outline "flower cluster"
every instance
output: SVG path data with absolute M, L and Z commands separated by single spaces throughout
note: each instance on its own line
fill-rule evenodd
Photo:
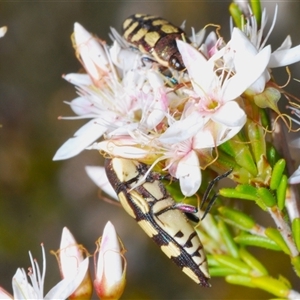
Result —
M 84 258 L 84 250 L 82 246 L 77 244 L 71 232 L 65 227 L 62 233 L 60 248 L 58 252 L 58 259 L 62 280 L 58 283 L 44 296 L 44 284 L 46 269 L 46 259 L 44 247 L 42 244 L 43 264 L 43 269 L 41 270 L 36 260 L 32 258 L 30 251 L 29 253 L 31 264 L 28 273 L 31 283 L 28 280 L 24 269 L 19 268 L 14 276 L 12 281 L 13 291 L 13 296 L 0 286 L 0 299 L 86 299 L 91 299 L 93 290 L 92 283 L 89 271 L 89 257 Z M 123 262 L 122 250 L 114 227 L 109 221 L 105 226 L 101 242 L 97 244 L 98 248 L 94 255 L 96 268 L 95 276 L 94 287 L 99 299 L 119 299 L 123 292 L 125 285 L 125 275 L 126 269 Z
M 250 97 L 259 107 L 270 106 L 269 102 L 277 102 L 280 97 L 279 89 L 272 89 L 271 99 L 265 100 L 265 94 L 270 88 L 271 68 L 285 66 L 300 60 L 299 47 L 291 48 L 290 38 L 286 39 L 280 48 L 271 53 L 271 46 L 266 44 L 263 33 L 266 22 L 265 10 L 262 15 L 262 26 L 259 30 L 255 18 L 251 18 L 242 29 L 233 28 L 230 41 L 226 43 L 212 31 L 203 41 L 203 31 L 191 37 L 192 44 L 177 39 L 177 46 L 186 68 L 185 72 L 170 71 L 162 72 L 157 63 L 144 54 L 134 49 L 116 31 L 112 29 L 113 45 L 109 46 L 103 41 L 90 34 L 77 22 L 74 27 L 74 45 L 77 54 L 87 74 L 69 74 L 63 77 L 76 86 L 79 96 L 69 104 L 78 117 L 72 118 L 90 118 L 91 120 L 81 128 L 57 152 L 53 160 L 70 158 L 85 149 L 96 149 L 106 153 L 110 156 L 117 156 L 141 161 L 151 165 L 160 163 L 161 169 L 178 179 L 183 195 L 190 196 L 197 192 L 202 182 L 201 170 L 212 164 L 217 157 L 216 148 L 236 135 L 246 123 L 247 117 L 245 107 Z M 103 141 L 92 144 L 101 136 Z
M 192 37 L 173 40 L 185 68 L 180 71 L 167 67 L 169 63 L 157 59 L 156 49 L 137 49 L 112 28 L 111 35 L 113 42 L 111 46 L 88 32 L 77 22 L 74 27 L 73 43 L 77 56 L 85 70 L 85 74 L 68 74 L 63 77 L 76 86 L 79 96 L 68 104 L 77 116 L 63 119 L 91 119 L 62 145 L 55 155 L 54 160 L 66 159 L 76 155 L 85 149 L 93 149 L 108 157 L 120 157 L 149 165 L 148 172 L 155 168 L 156 172 L 170 175 L 174 179 L 167 188 L 176 202 L 178 198 L 192 197 L 185 200 L 195 206 L 199 203 L 195 199 L 203 196 L 203 190 L 208 184 L 208 180 L 231 169 L 230 179 L 237 185 L 233 188 L 221 188 L 218 193 L 224 197 L 251 200 L 272 217 L 276 227 L 265 228 L 252 218 L 237 210 L 223 206 L 220 199 L 217 208 L 194 228 L 201 239 L 208 257 L 211 275 L 224 276 L 231 283 L 264 289 L 279 297 L 299 298 L 299 293 L 291 289 L 288 283 L 270 276 L 264 266 L 245 250 L 244 246 L 255 246 L 283 252 L 289 255 L 295 272 L 300 276 L 300 213 L 295 190 L 289 184 L 300 183 L 299 169 L 288 179 L 286 172 L 286 160 L 290 155 L 279 153 L 285 145 L 278 145 L 278 128 L 284 124 L 291 130 L 300 123 L 290 115 L 282 113 L 278 107 L 278 101 L 285 96 L 291 111 L 299 118 L 299 105 L 293 103 L 290 96 L 276 82 L 272 75 L 272 68 L 285 67 L 300 60 L 300 45 L 293 47 L 289 35 L 275 52 L 267 41 L 276 23 L 277 5 L 270 29 L 266 31 L 267 17 L 266 11 L 254 15 L 248 7 L 243 15 L 237 3 L 229 7 L 239 12 L 238 17 L 232 13 L 236 26 L 231 28 L 231 38 L 227 42 L 221 37 L 219 28 L 207 33 L 207 27 L 196 34 L 192 29 Z M 117 198 L 116 193 L 109 184 L 103 167 L 87 167 L 87 172 L 97 185 L 113 198 Z M 234 227 L 235 237 L 227 228 L 226 223 Z M 141 205 L 149 204 L 141 192 Z M 183 206 L 173 205 L 170 209 L 180 209 L 185 212 Z M 123 169 L 111 171 L 128 175 Z M 134 180 L 141 174 L 134 170 Z M 211 208 L 211 201 L 204 215 Z

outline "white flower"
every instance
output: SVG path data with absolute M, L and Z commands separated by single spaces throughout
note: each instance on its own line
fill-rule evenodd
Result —
M 53 160 L 66 159 L 76 155 L 89 146 L 105 133 L 108 137 L 126 134 L 139 127 L 146 132 L 153 129 L 164 117 L 168 108 L 168 100 L 166 95 L 167 91 L 164 86 L 164 82 L 161 75 L 148 67 L 143 65 L 141 58 L 141 54 L 135 52 L 134 58 L 130 55 L 128 50 L 124 53 L 115 40 L 114 46 L 109 50 L 107 45 L 97 40 L 80 25 L 77 22 L 75 25 L 74 34 L 78 53 L 88 74 L 89 75 L 75 74 L 65 75 L 65 79 L 76 85 L 78 89 L 79 97 L 73 100 L 70 105 L 73 110 L 79 116 L 74 118 L 91 118 L 91 120 L 75 133 L 73 137 L 63 144 L 54 156 Z M 124 55 L 132 59 L 131 69 L 127 70 L 127 62 Z
M 230 77 L 227 72 L 231 70 L 221 69 L 215 70 L 215 58 L 224 52 L 217 53 L 208 60 L 204 56 L 191 46 L 181 41 L 177 41 L 178 47 L 192 82 L 193 88 L 195 92 L 194 100 L 187 104 L 185 109 L 187 115 L 192 111 L 196 110 L 204 117 L 208 117 L 214 122 L 222 125 L 222 132 L 227 131 L 226 137 L 222 142 L 229 139 L 241 129 L 245 123 L 246 119 L 245 113 L 234 100 L 238 100 L 241 95 L 261 74 L 263 67 L 251 68 L 248 73 L 242 70 Z M 220 141 L 216 141 L 212 146 L 220 145 Z M 252 60 L 259 62 L 262 60 L 256 57 Z
M 278 10 L 278 6 L 276 5 L 273 19 L 272 23 L 268 32 L 264 32 L 267 24 L 268 18 L 266 11 L 266 9 L 263 10 L 261 18 L 261 26 L 258 26 L 256 18 L 252 12 L 249 13 L 250 16 L 244 26 L 243 31 L 246 38 L 250 41 L 252 45 L 251 46 L 248 42 L 245 46 L 244 50 L 251 52 L 253 52 L 253 46 L 257 52 L 260 52 L 266 44 L 268 39 L 271 34 L 276 22 Z M 274 68 L 286 66 L 294 63 L 300 61 L 300 45 L 295 47 L 291 48 L 292 44 L 290 36 L 287 37 L 279 48 L 272 52 L 268 63 L 267 68 Z M 270 78 L 268 75 L 266 78 Z
M 234 28 L 233 30 L 231 39 L 227 45 L 228 53 L 226 54 L 233 57 L 231 57 L 233 64 L 234 70 L 237 74 L 241 74 L 244 79 L 241 78 L 240 84 L 246 83 L 243 87 L 244 91 L 247 89 L 252 91 L 257 94 L 263 92 L 265 85 L 270 79 L 270 75 L 267 69 L 269 62 L 271 54 L 271 49 L 269 45 L 264 48 L 259 52 L 244 33 L 238 28 Z
M 28 276 L 29 276 L 31 282 L 30 284 L 28 280 L 24 269 L 19 268 L 13 277 L 12 283 L 13 289 L 13 296 L 9 297 L 9 295 L 7 292 L 3 292 L 3 289 L 0 290 L 0 297 L 6 299 L 66 299 L 75 291 L 82 281 L 88 268 L 88 260 L 86 259 L 79 265 L 77 271 L 72 274 L 67 278 L 64 279 L 57 284 L 44 296 L 44 284 L 46 267 L 46 263 L 45 252 L 42 244 L 43 266 L 42 273 L 36 260 L 33 259 L 31 253 L 29 252 L 31 263 L 31 268 L 29 268 Z

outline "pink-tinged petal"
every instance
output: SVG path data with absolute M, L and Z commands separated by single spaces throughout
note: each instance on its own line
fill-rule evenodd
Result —
M 0 28 L 0 39 L 2 37 L 6 34 L 7 30 L 7 26 L 4 26 Z
M 240 96 L 244 92 L 256 81 L 262 76 L 263 80 L 263 86 L 264 86 L 268 76 L 262 73 L 266 72 L 265 71 L 270 58 L 271 52 L 271 47 L 267 46 L 261 51 L 257 55 L 253 56 L 246 61 L 244 61 L 244 66 L 238 70 L 236 74 L 228 80 L 227 79 L 226 85 L 223 90 L 224 91 L 223 98 L 224 101 L 228 101 L 233 100 Z M 259 93 L 263 91 L 255 91 Z
M 100 138 L 107 129 L 107 128 L 98 124 L 102 121 L 100 118 L 98 123 L 97 119 L 93 119 L 86 124 L 82 127 L 75 133 L 73 138 L 68 139 L 57 151 L 52 160 L 62 160 L 70 158 L 77 155 L 93 143 L 96 139 Z
M 182 120 L 176 121 L 172 124 L 170 126 L 159 138 L 159 141 L 163 143 L 169 144 L 173 144 L 181 142 L 195 135 L 205 124 L 208 120 L 208 119 L 201 116 L 197 113 L 195 112 L 193 113 Z
M 242 128 L 244 125 L 246 121 L 246 115 L 244 111 L 240 107 L 237 102 L 233 101 L 229 101 L 220 107 L 211 117 L 214 121 L 225 125 L 229 127 L 238 127 Z
M 118 201 L 119 201 L 117 195 L 115 191 L 112 187 L 108 180 L 106 174 L 105 169 L 104 167 L 92 166 L 86 166 L 85 169 L 87 174 L 98 187 L 112 198 Z
M 183 61 L 186 67 L 194 88 L 196 92 L 199 96 L 206 96 L 205 92 L 208 90 L 212 83 L 217 77 L 213 71 L 214 63 L 213 61 L 209 61 L 196 49 L 192 46 L 180 40 L 177 40 L 177 45 L 180 52 L 182 56 Z
M 111 222 L 107 222 L 103 232 L 96 267 L 96 278 L 94 282 L 95 290 L 99 298 L 104 299 L 119 299 L 123 292 L 125 285 L 125 271 L 123 267 L 123 258 L 121 252 L 120 243 L 114 227 Z
M 93 83 L 90 76 L 86 74 L 70 73 L 62 76 L 67 81 L 74 85 L 81 86 L 81 85 L 88 86 L 92 85 Z
M 109 72 L 107 55 L 105 51 L 100 43 L 100 41 L 95 38 L 78 23 L 74 23 L 74 36 L 78 53 L 79 53 L 86 69 L 89 74 L 97 81 L 100 77 L 99 69 L 105 72 Z
M 178 178 L 180 183 L 180 187 L 183 194 L 188 197 L 193 195 L 197 192 L 200 187 L 202 179 L 201 171 L 199 163 L 199 160 L 195 151 L 190 151 L 187 155 L 178 162 L 176 173 L 176 178 Z
M 269 68 L 273 68 L 285 66 L 295 63 L 299 61 L 300 61 L 300 45 L 297 46 L 290 49 L 280 50 L 279 50 L 272 53 L 269 64 L 268 65 Z
M 5 290 L 1 287 L 0 288 L 0 299 L 8 300 L 12 300 L 14 299 L 12 295 L 10 294 Z
M 288 180 L 288 183 L 291 184 L 299 184 L 300 182 L 300 165 L 297 170 L 292 174 Z
M 84 260 L 80 263 L 76 272 L 73 276 L 64 279 L 51 289 L 44 298 L 45 299 L 53 300 L 54 299 L 65 299 L 72 295 L 80 285 L 84 279 L 88 271 L 89 261 L 87 257 L 85 260 Z
M 86 149 L 92 150 L 96 150 L 103 151 L 113 156 L 126 158 L 137 159 L 141 159 L 147 157 L 149 154 L 149 149 L 143 149 L 138 147 L 130 146 L 120 143 L 120 141 L 116 140 L 107 140 L 97 143 L 95 143 Z

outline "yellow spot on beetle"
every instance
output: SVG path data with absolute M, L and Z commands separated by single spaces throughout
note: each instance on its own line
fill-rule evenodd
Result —
M 123 28 L 124 30 L 130 25 L 133 20 L 134 19 L 129 18 L 125 20 L 123 24 Z
M 193 269 L 191 269 L 187 267 L 183 267 L 182 270 L 185 274 L 186 274 L 193 280 L 198 284 L 200 283 L 200 281 L 197 276 L 192 270 Z
M 180 250 L 178 246 L 172 242 L 169 242 L 168 245 L 165 245 L 161 246 L 161 250 L 170 258 L 173 257 L 177 257 L 181 254 Z
M 168 24 L 168 21 L 167 21 L 163 19 L 158 19 L 160 20 L 154 20 L 152 23 L 153 26 L 164 25 L 164 24 Z
M 148 32 L 145 36 L 145 40 L 150 47 L 154 47 L 159 39 L 160 39 L 160 34 L 156 32 Z
M 168 34 L 173 33 L 177 33 L 179 31 L 178 28 L 177 28 L 170 24 L 166 24 L 162 26 L 161 29 L 164 32 Z
M 128 203 L 127 197 L 126 196 L 123 191 L 118 194 L 119 201 L 120 199 L 121 204 L 124 209 L 131 217 L 136 218 L 136 216 L 134 212 Z
M 137 33 L 132 37 L 131 42 L 139 41 L 142 38 L 147 34 L 148 30 L 144 28 L 140 28 L 142 29 L 139 29 Z
M 136 27 L 138 27 L 139 23 L 138 22 L 134 22 L 124 33 L 125 40 L 126 39 L 128 39 L 128 36 L 133 32 Z
M 142 220 L 137 223 L 141 226 L 141 227 L 146 233 L 151 239 L 153 236 L 158 234 L 157 230 L 153 227 L 149 221 L 145 220 Z

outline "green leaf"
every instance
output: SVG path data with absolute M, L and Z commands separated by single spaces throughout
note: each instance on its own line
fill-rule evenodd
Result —
M 268 272 L 264 266 L 252 255 L 243 247 L 241 249 L 240 247 L 239 253 L 242 260 L 253 269 L 253 273 L 252 271 L 251 275 L 256 277 L 259 276 L 264 276 L 268 275 Z
M 272 144 L 268 143 L 267 144 L 267 158 L 271 166 L 274 167 L 276 162 L 280 159 L 280 156 L 278 152 L 274 147 Z
M 292 258 L 291 261 L 291 262 L 298 277 L 300 277 L 300 257 L 299 255 L 297 256 Z
M 298 250 L 299 252 L 300 250 L 300 218 L 295 218 L 292 222 L 292 232 L 295 243 Z
M 219 190 L 219 194 L 222 196 L 229 198 L 234 198 L 248 200 L 252 200 L 256 201 L 257 198 L 256 193 L 257 189 L 252 186 L 247 184 L 242 184 L 244 185 L 238 185 L 235 189 L 233 188 L 223 188 Z
M 268 128 L 269 130 L 270 126 L 270 122 L 269 117 L 266 110 L 262 109 L 260 109 L 259 112 L 261 119 L 261 124 L 263 128 Z
M 229 221 L 230 223 L 231 224 L 243 229 L 247 229 L 249 230 L 253 228 L 255 226 L 256 222 L 248 215 L 240 211 L 227 207 L 223 206 L 218 209 L 219 213 Z
M 287 189 L 288 179 L 286 175 L 283 175 L 281 179 L 280 183 L 277 189 L 277 205 L 279 209 L 279 210 L 283 210 L 284 206 L 285 208 L 286 193 Z
M 247 144 L 236 136 L 219 146 L 220 150 L 221 149 L 228 154 L 233 157 L 238 165 L 246 169 L 252 176 L 256 176 L 257 174 L 257 169 L 250 150 Z
M 242 245 L 249 246 L 254 246 L 268 249 L 277 251 L 281 251 L 281 248 L 272 240 L 266 237 L 262 236 L 255 235 L 249 234 L 243 234 L 234 238 L 235 242 Z
M 232 257 L 237 258 L 239 257 L 238 247 L 237 246 L 233 239 L 232 235 L 229 230 L 225 223 L 221 220 L 219 220 L 218 225 L 219 231 L 228 249 L 228 250 Z
M 289 255 L 290 255 L 290 251 L 283 238 L 278 230 L 274 228 L 267 228 L 265 231 L 266 236 L 270 238 L 272 240 L 280 247 L 283 252 Z
M 260 200 L 268 207 L 272 207 L 276 204 L 276 200 L 272 193 L 266 188 L 262 187 L 257 189 L 257 195 Z
M 212 277 L 224 277 L 228 275 L 235 274 L 236 272 L 236 271 L 230 268 L 224 267 L 211 267 L 213 268 L 209 268 L 209 272 Z
M 274 278 L 267 276 L 262 277 L 252 278 L 251 282 L 257 287 L 266 291 L 278 297 L 281 297 L 286 298 L 288 295 L 290 290 L 288 286 L 283 282 Z
M 214 255 L 214 258 L 223 266 L 230 268 L 234 270 L 238 273 L 245 275 L 250 275 L 251 273 L 251 269 L 247 264 L 243 262 L 238 259 L 225 255 Z
M 255 285 L 252 283 L 251 278 L 250 276 L 236 275 L 229 275 L 225 277 L 226 282 L 233 284 L 245 286 L 253 288 L 255 288 Z
M 266 155 L 266 150 L 265 137 L 263 129 L 260 124 L 259 124 L 252 122 L 248 122 L 247 125 L 247 131 L 249 139 L 251 142 L 250 144 L 256 163 L 260 161 L 261 157 Z
M 276 190 L 278 187 L 281 181 L 284 170 L 286 165 L 286 161 L 283 159 L 279 159 L 275 164 L 273 168 L 270 184 L 270 188 L 273 190 Z

